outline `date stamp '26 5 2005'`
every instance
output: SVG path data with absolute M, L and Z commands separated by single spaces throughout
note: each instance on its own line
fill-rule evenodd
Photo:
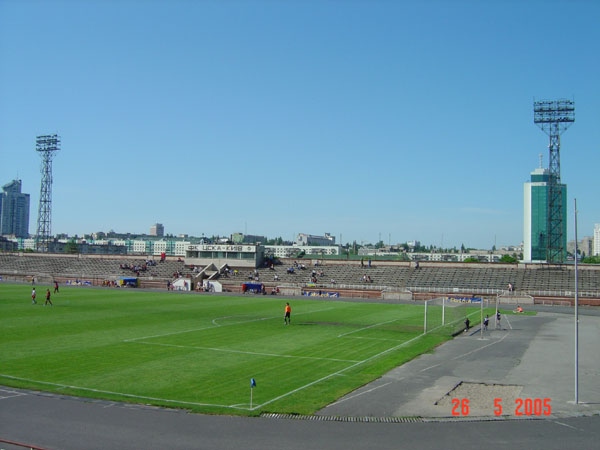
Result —
M 510 404 L 506 408 L 502 398 L 494 398 L 492 408 L 495 416 L 507 415 L 522 416 L 548 416 L 552 415 L 551 398 L 518 398 L 514 399 L 514 404 Z M 469 398 L 452 398 L 451 402 L 452 406 L 451 413 L 454 416 L 469 416 L 471 411 Z
M 546 398 L 524 395 L 523 386 L 507 384 L 467 382 L 461 381 L 435 404 L 443 408 L 446 414 L 449 413 L 453 416 L 492 416 L 539 417 L 552 415 L 552 402 L 550 398 Z

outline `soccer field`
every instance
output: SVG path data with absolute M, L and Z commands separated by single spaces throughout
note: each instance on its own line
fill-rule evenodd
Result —
M 416 356 L 430 350 L 452 336 L 441 327 L 423 335 L 424 305 L 379 304 L 254 295 L 230 296 L 83 287 L 61 287 L 61 292 L 52 296 L 53 306 L 43 306 L 45 286 L 38 286 L 38 304 L 31 305 L 31 286 L 0 284 L 0 384 L 88 397 L 189 409 L 198 412 L 255 415 L 265 412 L 310 414 Z M 291 326 L 284 325 L 283 316 L 286 300 L 292 305 Z M 431 308 L 430 317 L 441 312 Z M 255 380 L 256 386 L 251 389 L 251 379 Z

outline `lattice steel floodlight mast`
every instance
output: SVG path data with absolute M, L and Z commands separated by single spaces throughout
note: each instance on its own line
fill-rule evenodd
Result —
M 52 189 L 52 160 L 55 154 L 60 148 L 60 138 L 56 135 L 36 136 L 36 151 L 39 152 L 42 158 L 41 173 L 41 182 L 36 241 L 36 250 L 43 252 L 48 252 L 51 235 Z
M 560 136 L 575 120 L 575 109 L 573 100 L 560 99 L 552 101 L 534 101 L 534 121 L 549 137 L 549 166 L 547 228 L 546 250 L 546 260 L 550 263 L 562 263 L 565 256 L 565 251 L 563 241 L 563 214 L 564 210 L 560 172 Z

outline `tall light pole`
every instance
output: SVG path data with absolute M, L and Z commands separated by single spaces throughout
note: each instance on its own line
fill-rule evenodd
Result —
M 549 137 L 549 169 L 547 211 L 547 220 L 545 241 L 546 251 L 546 262 L 551 263 L 564 263 L 565 255 L 564 239 L 566 226 L 566 216 L 563 201 L 563 186 L 560 177 L 560 136 L 575 120 L 575 112 L 574 101 L 562 99 L 554 101 L 534 101 L 534 121 Z
M 37 136 L 36 141 L 36 151 L 39 152 L 42 158 L 41 175 L 41 182 L 36 239 L 36 250 L 42 252 L 48 252 L 51 234 L 52 196 L 52 184 L 53 180 L 52 173 L 52 161 L 55 154 L 60 148 L 60 137 L 56 135 L 49 135 Z
M 575 385 L 575 404 L 578 404 L 578 327 L 579 323 L 578 316 L 578 250 L 577 219 L 577 202 L 575 198 L 574 203 L 574 216 L 575 238 L 575 294 L 574 305 L 575 327 L 575 361 L 574 359 L 575 367 L 574 379 Z

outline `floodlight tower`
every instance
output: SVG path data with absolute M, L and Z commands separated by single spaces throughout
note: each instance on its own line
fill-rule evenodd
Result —
M 36 151 L 39 152 L 42 158 L 41 173 L 41 182 L 36 241 L 36 250 L 43 252 L 48 252 L 51 235 L 52 190 L 52 161 L 55 154 L 60 148 L 60 137 L 56 135 L 49 135 L 37 136 L 36 141 Z
M 564 215 L 564 209 L 560 172 L 560 136 L 575 120 L 575 109 L 573 100 L 560 99 L 552 101 L 534 101 L 534 121 L 549 137 L 549 164 L 548 197 L 547 202 L 548 206 L 547 213 L 546 260 L 550 263 L 562 263 L 565 256 L 563 229 Z

